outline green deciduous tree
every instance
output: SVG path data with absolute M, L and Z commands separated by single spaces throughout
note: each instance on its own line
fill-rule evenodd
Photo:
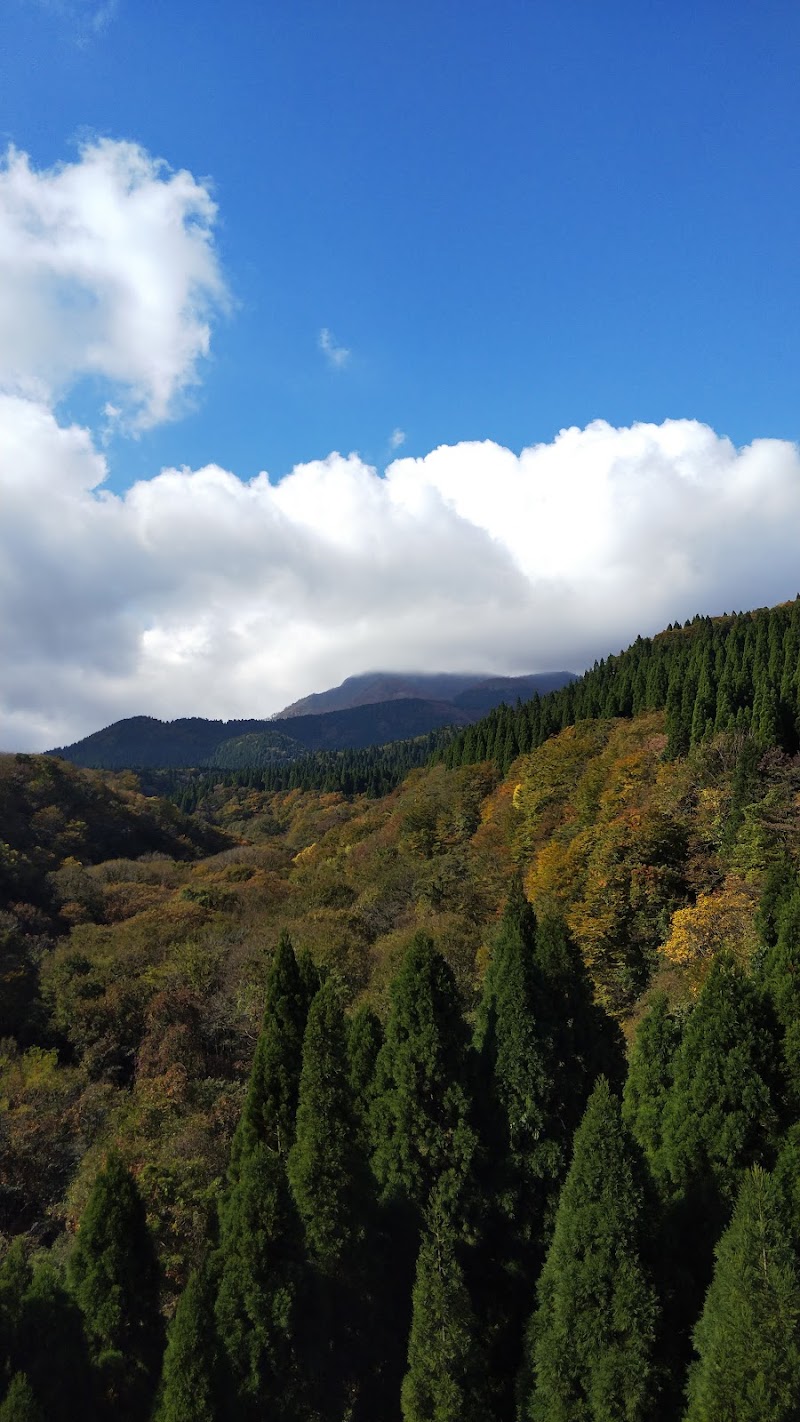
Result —
M 656 1295 L 645 1264 L 646 1186 L 639 1149 L 622 1123 L 619 1105 L 603 1078 L 595 1088 L 576 1136 L 572 1163 L 559 1202 L 552 1242 L 538 1288 L 538 1304 L 530 1335 L 522 1416 L 535 1422 L 642 1422 L 652 1416 L 654 1385 L 654 1345 L 658 1316 Z
M 694 1334 L 698 1358 L 690 1373 L 686 1422 L 795 1422 L 800 1412 L 800 1288 L 795 1257 L 785 1234 L 778 1189 L 768 1174 L 756 1166 L 743 1179 L 734 1216 L 716 1249 L 716 1267 L 703 1312 Z

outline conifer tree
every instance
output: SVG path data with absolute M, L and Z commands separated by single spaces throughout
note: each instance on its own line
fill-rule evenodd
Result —
M 284 1161 L 262 1141 L 241 1157 L 239 1177 L 231 1188 L 222 1213 L 220 1247 L 220 1283 L 216 1305 L 216 1327 L 230 1377 L 229 1390 L 234 1401 L 233 1416 L 255 1422 L 271 1412 L 282 1419 L 299 1418 L 298 1330 L 303 1298 L 304 1274 L 301 1224 L 289 1190 Z
M 219 1375 L 218 1342 L 214 1312 L 216 1285 L 215 1273 L 209 1260 L 191 1273 L 179 1301 L 169 1332 L 164 1358 L 161 1387 L 154 1422 L 218 1422 L 222 1415 L 219 1403 L 220 1380 Z
M 118 1417 L 146 1417 L 159 1374 L 162 1344 L 159 1304 L 159 1277 L 153 1242 L 146 1223 L 144 1206 L 134 1178 L 116 1153 L 112 1153 L 97 1177 L 80 1223 L 79 1233 L 68 1264 L 68 1282 L 82 1313 L 90 1351 L 106 1401 Z
M 63 1286 L 49 1262 L 42 1262 L 36 1268 L 22 1298 L 16 1337 L 15 1357 L 18 1370 L 25 1373 L 49 1422 L 69 1422 L 90 1412 L 92 1404 L 92 1378 L 82 1316 L 79 1307 Z
M 18 1370 L 16 1363 L 19 1345 L 19 1332 L 23 1309 L 23 1300 L 32 1280 L 32 1271 L 27 1258 L 24 1240 L 18 1235 L 10 1244 L 0 1264 L 0 1389 L 9 1382 L 12 1374 Z
M 710 1209 L 715 1198 L 725 1207 L 731 1207 L 737 1195 L 741 1169 L 767 1155 L 773 1146 L 777 1123 L 776 1047 L 770 1016 L 756 986 L 723 954 L 713 964 L 688 1023 L 674 1061 L 674 1079 L 663 1118 L 663 1150 L 658 1174 L 669 1179 L 676 1195 L 691 1190 L 707 1194 Z
M 663 1136 L 663 1118 L 673 1081 L 675 1056 L 681 1039 L 681 1024 L 670 1010 L 666 993 L 654 997 L 638 1028 L 625 1084 L 622 1109 L 623 1119 L 647 1157 L 652 1169 L 656 1170 L 662 1158 Z
M 350 1080 L 355 1108 L 364 1140 L 369 1141 L 369 1123 L 375 1092 L 377 1059 L 383 1040 L 383 1031 L 379 1018 L 366 1006 L 361 1006 L 349 1020 L 347 1044 Z
M 372 1113 L 373 1165 L 384 1199 L 408 1202 L 420 1215 L 425 1211 L 434 1183 L 447 1171 L 455 1190 L 460 1190 L 468 1174 L 477 1142 L 471 1120 L 467 1036 L 452 972 L 427 935 L 420 933 L 413 939 L 392 989 L 392 1005 L 376 1069 L 376 1094 Z
M 800 1414 L 800 1287 L 796 1261 L 784 1231 L 778 1192 L 771 1177 L 755 1166 L 743 1179 L 733 1219 L 717 1247 L 714 1275 L 694 1337 L 698 1358 L 690 1373 L 686 1422 L 795 1422 Z
M 783 1063 L 789 1101 L 794 1117 L 800 1109 L 800 889 L 796 888 L 778 914 L 777 940 L 767 953 L 762 970 L 762 980 L 770 996 L 780 1029 Z
M 483 1076 L 493 1079 L 495 1101 L 489 1109 L 504 1122 L 505 1138 L 501 1145 L 510 1162 L 510 1184 L 518 1199 L 509 1205 L 518 1217 L 518 1238 L 541 1236 L 547 1213 L 566 1174 L 574 1134 L 597 1076 L 601 1074 L 622 1081 L 624 1058 L 619 1029 L 593 1001 L 591 985 L 578 949 L 562 921 L 551 914 L 538 923 L 517 875 L 512 886 L 484 986 L 476 1030 L 476 1043 L 483 1059 Z
M 293 1141 L 302 1057 L 302 1046 L 313 978 L 306 959 L 301 973 L 288 933 L 283 932 L 280 937 L 268 976 L 264 1016 L 242 1114 L 232 1143 L 230 1178 L 235 1183 L 244 1156 L 260 1142 L 264 1142 L 285 1161 Z
M 558 1176 L 559 1141 L 550 1130 L 555 1091 L 551 1045 L 541 1016 L 546 988 L 536 960 L 536 918 L 525 896 L 519 876 L 514 877 L 487 973 L 476 1025 L 475 1042 L 482 1059 L 482 1081 L 494 1087 L 485 1107 L 490 1134 L 489 1154 L 501 1169 L 505 1165 L 505 1209 L 517 1222 L 518 1243 L 541 1232 L 545 1182 Z M 531 1205 L 523 1214 L 519 1199 L 524 1193 Z
M 305 1034 L 295 1140 L 288 1158 L 288 1176 L 303 1225 L 307 1250 L 317 1269 L 333 1277 L 351 1264 L 364 1241 L 367 1205 L 367 1167 L 361 1151 L 349 1077 L 345 1019 L 336 985 L 330 980 L 318 991 L 310 1010 Z
M 347 1048 L 347 1030 L 338 988 L 330 979 L 320 989 L 311 1005 L 305 1034 L 295 1141 L 289 1156 L 288 1177 L 303 1226 L 306 1252 L 311 1265 L 309 1305 L 304 1326 L 305 1371 L 316 1380 L 318 1415 L 335 1422 L 358 1405 L 362 1412 L 375 1385 L 376 1335 L 380 1312 L 376 1288 L 373 1185 L 363 1131 L 355 1111 Z
M 544 1260 L 559 1191 L 568 1169 L 573 1137 L 595 1079 L 603 1067 L 621 1077 L 623 1056 L 617 1027 L 593 1001 L 591 986 L 577 946 L 561 921 L 550 915 L 538 924 L 518 876 L 514 879 L 485 979 L 475 1038 L 482 1057 L 482 1111 L 486 1166 L 480 1242 L 474 1264 L 474 1296 L 484 1322 L 491 1374 L 497 1389 L 495 1401 L 501 1415 L 507 1410 L 517 1371 L 533 1287 Z
M 603 1078 L 596 1085 L 575 1138 L 573 1159 L 559 1202 L 552 1242 L 538 1286 L 538 1304 L 531 1330 L 521 1417 L 530 1422 L 644 1422 L 652 1416 L 655 1384 L 653 1356 L 659 1307 L 645 1261 L 645 1241 L 650 1221 L 646 1217 L 646 1187 L 640 1153 L 621 1120 L 620 1107 Z
M 38 1402 L 25 1373 L 15 1373 L 6 1396 L 0 1408 L 0 1422 L 48 1422 Z
M 407 1371 L 402 1386 L 402 1413 L 404 1422 L 487 1422 L 486 1373 L 479 1333 L 459 1256 L 459 1232 L 449 1215 L 445 1192 L 434 1191 L 418 1258 L 414 1288 Z

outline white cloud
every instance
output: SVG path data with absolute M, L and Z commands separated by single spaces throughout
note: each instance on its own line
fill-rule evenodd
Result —
M 397 426 L 390 435 L 389 444 L 390 448 L 394 451 L 400 448 L 406 441 L 406 433 Z
M 320 331 L 318 339 L 318 347 L 323 353 L 333 368 L 342 368 L 348 363 L 351 353 L 349 349 L 338 343 L 330 330 L 324 327 Z
M 208 349 L 211 314 L 225 294 L 212 239 L 215 208 L 207 188 L 186 172 L 173 173 L 135 145 L 104 140 L 84 148 L 77 162 L 40 174 L 12 151 L 0 176 L 0 747 L 34 749 L 68 741 L 129 714 L 236 716 L 267 715 L 298 696 L 367 669 L 519 671 L 582 667 L 674 618 L 777 601 L 796 592 L 800 513 L 800 453 L 792 443 L 763 439 L 742 450 L 691 420 L 616 429 L 600 421 L 516 453 L 488 441 L 439 447 L 423 458 L 396 458 L 382 476 L 353 454 L 299 466 L 274 485 L 264 473 L 247 483 L 219 467 L 167 470 L 117 496 L 104 489 L 108 427 L 151 424 L 171 414 Z M 56 415 L 59 395 L 87 375 L 99 382 L 97 430 L 64 426 Z M 319 345 L 334 365 L 344 365 L 348 352 L 324 329 Z
M 37 172 L 26 155 L 11 148 L 0 165 L 0 387 L 52 403 L 85 375 L 110 382 L 123 422 L 142 428 L 171 417 L 182 393 L 197 381 L 198 361 L 208 353 L 211 315 L 225 300 L 225 289 L 212 240 L 216 208 L 207 188 L 186 171 L 173 172 L 135 144 L 104 139 L 83 146 L 78 161 Z
M 596 657 L 692 612 L 770 603 L 797 592 L 797 545 L 800 526 L 800 454 L 790 443 L 763 439 L 740 451 L 706 427 L 688 420 L 615 429 L 600 421 L 516 454 L 490 442 L 441 447 L 422 459 L 398 459 L 381 475 L 352 455 L 302 465 L 273 486 L 264 474 L 247 483 L 218 467 L 167 471 L 117 497 L 102 490 L 106 462 L 85 430 L 60 428 L 46 407 L 9 395 L 0 402 L 0 601 L 0 662 L 4 667 L 0 745 L 23 748 L 61 743 L 127 714 L 267 715 L 297 696 L 368 668 L 515 671 L 584 666 Z

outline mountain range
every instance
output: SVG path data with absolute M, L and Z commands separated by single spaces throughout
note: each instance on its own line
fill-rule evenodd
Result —
M 576 679 L 573 673 L 564 671 L 511 677 L 487 678 L 479 675 L 374 673 L 351 677 L 337 687 L 299 700 L 272 718 L 223 721 L 192 717 L 165 722 L 151 716 L 128 717 L 65 747 L 49 752 L 82 767 L 111 769 L 207 767 L 217 769 L 235 769 L 284 763 L 319 750 L 351 750 L 410 739 L 445 726 L 467 726 L 501 703 L 511 705 L 565 686 Z

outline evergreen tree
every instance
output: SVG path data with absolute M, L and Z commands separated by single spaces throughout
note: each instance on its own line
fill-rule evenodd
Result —
M 694 1334 L 698 1358 L 690 1373 L 686 1422 L 796 1422 L 800 1414 L 800 1286 L 795 1259 L 784 1232 L 778 1192 L 770 1176 L 757 1167 L 745 1174 L 733 1219 L 716 1249 L 716 1266 L 702 1315 Z
M 784 902 L 778 916 L 777 940 L 767 953 L 762 970 L 762 980 L 770 996 L 780 1029 L 783 1061 L 789 1102 L 794 1116 L 800 1111 L 800 889 L 796 887 L 790 898 Z
M 235 1183 L 244 1157 L 261 1141 L 285 1160 L 293 1142 L 302 1057 L 302 1045 L 313 980 L 308 962 L 304 957 L 302 973 L 288 935 L 285 931 L 280 937 L 268 976 L 264 1017 L 253 1063 L 246 1099 L 232 1145 L 230 1179 Z
M 623 1095 L 623 1119 L 644 1152 L 652 1168 L 656 1170 L 661 1162 L 663 1143 L 663 1119 L 673 1081 L 675 1056 L 681 1040 L 681 1023 L 670 1010 L 666 993 L 655 996 L 638 1027 Z
M 208 1261 L 191 1273 L 180 1299 L 169 1331 L 164 1360 L 159 1400 L 155 1415 L 155 1422 L 218 1422 L 222 1414 L 219 1405 L 219 1351 L 214 1312 L 216 1281 L 213 1268 Z
M 376 1311 L 367 1258 L 372 1224 L 371 1180 L 363 1138 L 356 1115 L 350 1082 L 345 1018 L 336 986 L 330 979 L 318 992 L 312 1004 L 305 1034 L 296 1137 L 288 1162 L 289 1179 L 304 1230 L 306 1250 L 313 1270 L 313 1289 L 304 1335 L 306 1344 L 305 1371 L 316 1380 L 320 1416 L 336 1422 L 367 1392 L 372 1360 L 368 1343 Z
M 770 1015 L 759 992 L 730 959 L 722 955 L 713 963 L 674 1060 L 674 1079 L 663 1117 L 663 1146 L 658 1174 L 669 1179 L 676 1195 L 694 1191 L 704 1195 L 712 1212 L 716 1200 L 719 1223 L 737 1195 L 741 1169 L 764 1158 L 773 1147 L 777 1124 L 776 1100 L 779 1090 L 775 1069 L 776 1047 Z
M 351 1263 L 364 1241 L 367 1205 L 367 1167 L 361 1151 L 349 1077 L 345 1020 L 336 986 L 330 979 L 318 992 L 311 1006 L 305 1035 L 295 1141 L 288 1159 L 288 1176 L 303 1225 L 308 1253 L 321 1272 L 334 1276 Z
M 467 1036 L 452 972 L 427 935 L 419 933 L 411 944 L 392 989 L 392 1005 L 376 1069 L 376 1094 L 372 1113 L 373 1165 L 384 1198 L 408 1202 L 420 1215 L 424 1213 L 433 1185 L 447 1171 L 455 1190 L 460 1190 L 470 1170 L 476 1143 L 471 1117 Z
M 485 1108 L 489 1130 L 489 1152 L 502 1180 L 505 1167 L 505 1211 L 517 1221 L 517 1242 L 520 1246 L 541 1234 L 546 1185 L 558 1177 L 560 1162 L 559 1141 L 550 1130 L 556 1098 L 551 1045 L 547 1037 L 547 1024 L 539 1018 L 544 1002 L 544 982 L 536 961 L 536 918 L 524 894 L 520 877 L 514 877 L 486 976 L 476 1024 L 475 1043 L 482 1058 L 482 1082 L 494 1086 Z M 520 1200 L 524 1194 L 530 1206 L 523 1213 Z
M 485 1381 L 485 1367 L 477 1325 L 459 1256 L 459 1231 L 449 1216 L 447 1203 L 438 1190 L 434 1192 L 418 1259 L 414 1287 L 407 1371 L 402 1386 L 402 1413 L 404 1422 L 488 1422 Z
M 541 1269 L 550 1236 L 558 1192 L 567 1172 L 573 1137 L 600 1067 L 621 1075 L 623 1057 L 618 1029 L 593 1002 L 591 987 L 578 949 L 562 921 L 550 915 L 538 925 L 518 876 L 513 882 L 485 981 L 475 1037 L 482 1057 L 482 1110 L 486 1171 L 481 1183 L 485 1201 L 481 1221 L 481 1241 L 474 1260 L 474 1296 L 484 1322 L 491 1374 L 497 1385 L 495 1404 L 504 1415 L 519 1367 L 524 1330 L 535 1280 Z
M 19 1332 L 25 1295 L 31 1283 L 32 1271 L 26 1255 L 25 1241 L 19 1235 L 10 1244 L 0 1264 L 0 1392 L 9 1381 L 14 1372 L 18 1370 L 16 1362 L 19 1345 Z
M 92 1377 L 81 1312 L 76 1303 L 62 1285 L 49 1263 L 43 1261 L 36 1268 L 21 1300 L 15 1349 L 16 1367 L 26 1375 L 49 1422 L 67 1422 L 90 1413 L 92 1404 Z
M 383 1040 L 383 1031 L 379 1018 L 366 1006 L 361 1006 L 349 1020 L 347 1045 L 350 1083 L 356 1112 L 364 1141 L 369 1142 L 369 1124 L 375 1093 L 377 1060 Z
M 162 1346 L 158 1271 L 153 1243 L 146 1223 L 144 1207 L 135 1180 L 118 1155 L 113 1152 L 97 1177 L 81 1221 L 79 1233 L 68 1264 L 68 1282 L 82 1313 L 91 1355 L 100 1377 L 100 1384 L 108 1407 L 119 1417 L 146 1417 L 158 1377 Z
M 651 1417 L 655 1384 L 653 1355 L 659 1307 L 646 1265 L 644 1243 L 650 1222 L 646 1217 L 646 1185 L 639 1151 L 621 1120 L 620 1107 L 603 1078 L 595 1088 L 576 1136 L 572 1163 L 559 1202 L 552 1242 L 538 1286 L 538 1304 L 531 1330 L 522 1416 L 530 1422 L 641 1422 Z
M 298 1331 L 303 1302 L 304 1274 L 301 1224 L 289 1190 L 284 1161 L 262 1141 L 242 1157 L 238 1179 L 230 1191 L 222 1213 L 220 1248 L 220 1284 L 216 1306 L 217 1331 L 230 1377 L 231 1415 L 246 1422 L 258 1422 L 266 1414 L 283 1422 L 300 1418 L 299 1404 Z
M 0 1422 L 48 1422 L 38 1403 L 27 1377 L 24 1373 L 16 1373 L 12 1380 L 7 1395 L 0 1408 Z
M 574 1134 L 597 1076 L 603 1074 L 621 1081 L 625 1065 L 620 1030 L 593 1001 L 591 986 L 579 951 L 562 920 L 550 915 L 538 924 L 517 875 L 512 886 L 486 978 L 477 1020 L 476 1043 L 483 1059 L 483 1076 L 494 1082 L 494 1099 L 489 1109 L 504 1125 L 502 1147 L 510 1166 L 509 1182 L 515 1198 L 508 1202 L 518 1221 L 518 1240 L 541 1238 L 548 1210 L 566 1174 Z

